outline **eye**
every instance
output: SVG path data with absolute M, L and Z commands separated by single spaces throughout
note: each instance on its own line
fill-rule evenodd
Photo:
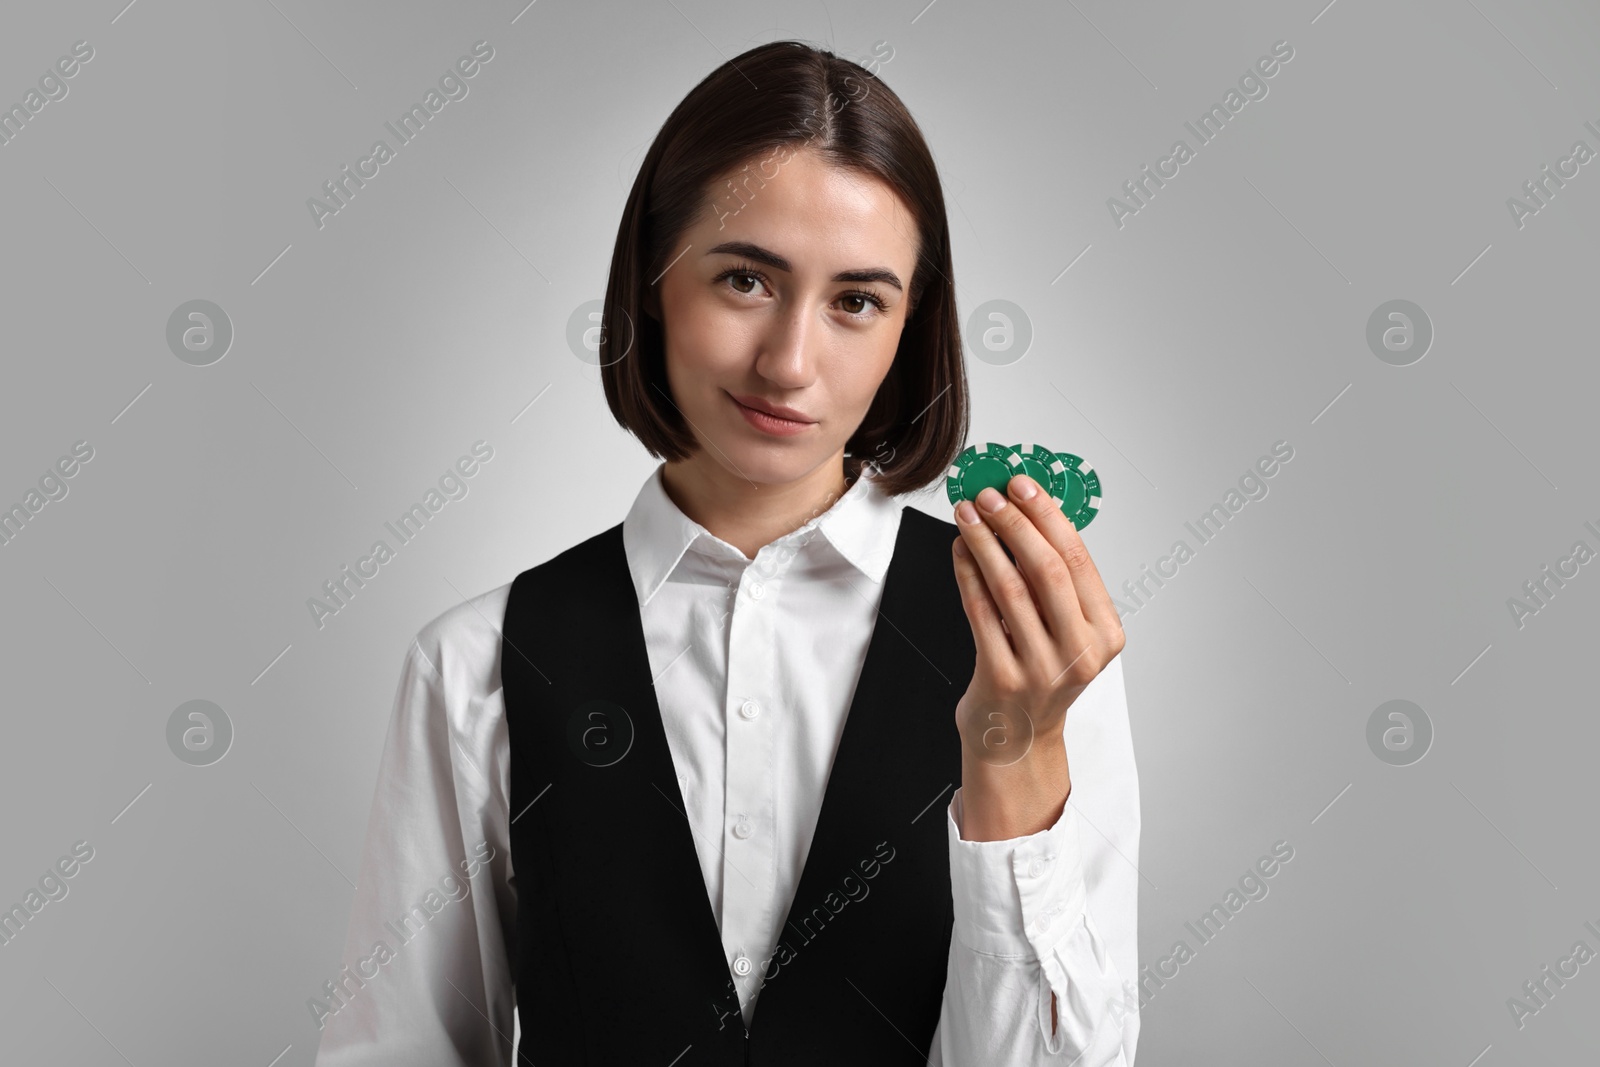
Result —
M 739 265 L 725 270 L 717 274 L 713 279 L 714 283 L 728 282 L 734 291 L 744 295 L 752 295 L 754 282 L 767 283 L 766 276 L 757 269 L 744 265 Z M 742 287 L 747 279 L 753 287 L 749 288 Z
M 840 296 L 841 301 L 853 302 L 858 301 L 865 305 L 870 304 L 876 308 L 876 312 L 866 314 L 866 307 L 862 306 L 859 311 L 847 311 L 852 317 L 867 318 L 886 312 L 889 306 L 883 299 L 876 294 L 865 290 L 852 290 Z

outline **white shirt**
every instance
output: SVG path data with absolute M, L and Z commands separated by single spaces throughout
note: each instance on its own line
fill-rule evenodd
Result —
M 652 678 L 706 886 L 747 1026 L 807 856 L 830 770 L 873 629 L 902 507 L 863 475 L 827 511 L 748 557 L 681 513 L 661 485 L 662 464 L 646 480 L 623 523 L 624 548 L 638 599 Z M 498 661 L 509 583 L 446 611 L 423 627 L 407 651 L 379 771 L 341 969 L 307 1005 L 323 1029 L 316 1067 L 511 1065 L 516 1024 L 510 964 L 517 894 L 509 847 L 508 740 Z M 1120 655 L 1083 692 L 1069 710 L 1063 732 L 1074 786 L 1060 819 L 1049 829 L 1011 840 L 976 842 L 961 839 L 961 788 L 945 807 L 954 916 L 942 1010 L 930 1053 L 932 1067 L 1132 1066 L 1138 1034 L 1136 921 L 1139 800 Z

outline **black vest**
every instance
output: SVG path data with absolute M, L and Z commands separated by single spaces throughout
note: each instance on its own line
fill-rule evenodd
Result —
M 502 633 L 501 668 L 509 740 L 510 844 L 518 898 L 512 965 L 522 1033 L 517 1064 L 563 1065 L 924 1065 L 941 1011 L 953 919 L 945 810 L 962 774 L 954 707 L 971 680 L 976 651 L 951 567 L 956 526 L 906 506 L 902 515 L 873 633 L 832 767 L 810 849 L 748 1030 L 744 1024 L 661 719 L 619 524 L 518 575 L 510 591 Z

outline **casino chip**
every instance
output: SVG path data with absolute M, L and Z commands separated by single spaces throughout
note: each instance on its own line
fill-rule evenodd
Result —
M 1099 474 L 1084 459 L 1070 453 L 1053 451 L 1041 444 L 1005 446 L 990 442 L 981 453 L 971 444 L 959 454 L 947 473 L 946 488 L 952 505 L 964 500 L 974 501 L 983 488 L 992 487 L 1005 495 L 1010 479 L 1018 474 L 1027 474 L 1047 489 L 1076 528 L 1081 531 L 1094 519 L 1103 504 Z
M 952 505 L 964 500 L 974 501 L 983 488 L 992 487 L 1004 495 L 1010 478 L 1023 471 L 1024 459 L 1016 450 L 990 442 L 982 452 L 977 451 L 975 446 L 969 445 L 959 454 L 947 473 L 946 489 Z
M 1078 456 L 1063 452 L 1058 452 L 1054 454 L 1064 467 L 1065 489 L 1059 496 L 1061 508 L 1077 529 L 1081 531 L 1092 521 L 1102 504 L 1100 479 L 1092 466 Z
M 1064 491 L 1066 482 L 1065 466 L 1053 451 L 1041 444 L 1013 445 L 1013 450 L 1022 456 L 1023 462 L 1017 473 L 1024 473 L 1030 476 L 1054 498 L 1059 501 Z

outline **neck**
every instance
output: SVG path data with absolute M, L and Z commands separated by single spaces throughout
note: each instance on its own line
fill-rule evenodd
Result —
M 830 508 L 853 485 L 859 466 L 854 460 L 846 460 L 842 450 L 803 477 L 788 483 L 757 483 L 708 460 L 703 452 L 685 460 L 667 463 L 662 473 L 663 485 L 670 499 L 685 515 L 753 559 L 762 547 L 802 526 Z

